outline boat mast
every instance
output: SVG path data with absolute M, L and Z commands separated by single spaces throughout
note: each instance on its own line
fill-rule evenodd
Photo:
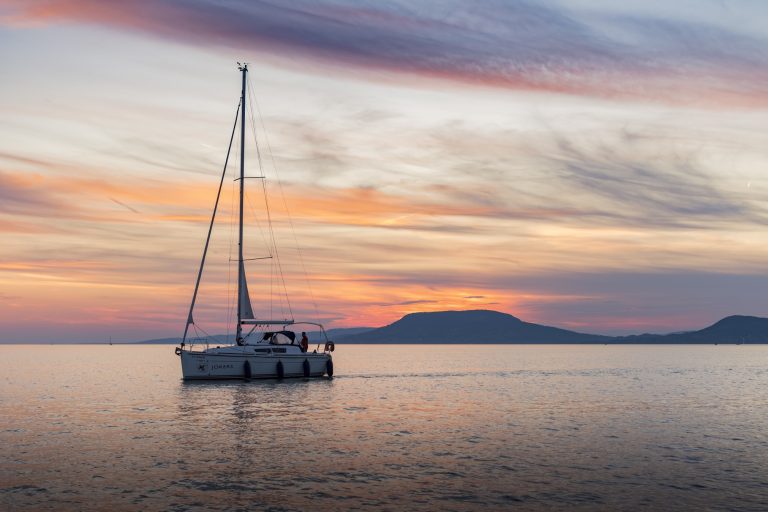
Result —
M 243 287 L 245 280 L 244 270 L 243 243 L 243 223 L 244 201 L 244 187 L 245 179 L 244 175 L 245 143 L 246 97 L 246 88 L 247 62 L 238 68 L 242 73 L 241 112 L 241 137 L 240 160 L 240 184 L 239 193 L 240 197 L 239 206 L 239 239 L 238 246 L 239 250 L 238 263 L 238 294 L 237 315 L 236 340 L 238 345 L 243 345 L 242 334 L 242 325 Z

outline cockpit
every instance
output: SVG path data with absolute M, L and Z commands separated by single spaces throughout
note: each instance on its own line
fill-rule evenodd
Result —
M 290 345 L 294 344 L 296 338 L 296 334 L 292 331 L 282 330 L 283 331 L 269 332 L 265 332 L 262 338 L 262 343 L 269 343 L 275 345 Z

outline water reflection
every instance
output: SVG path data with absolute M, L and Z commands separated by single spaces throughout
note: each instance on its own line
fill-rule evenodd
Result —
M 730 508 L 760 510 L 768 492 L 768 441 L 764 427 L 768 347 L 345 347 L 335 353 L 337 373 L 333 380 L 183 382 L 177 359 L 166 347 L 54 347 L 41 350 L 0 346 L 7 368 L 0 394 L 0 508 L 213 510 L 279 508 L 287 510 L 362 509 L 455 510 L 504 509 L 516 504 L 527 509 Z

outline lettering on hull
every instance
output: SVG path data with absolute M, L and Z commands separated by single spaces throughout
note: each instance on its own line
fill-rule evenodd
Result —
M 327 358 L 313 354 L 302 354 L 295 356 L 291 355 L 278 358 L 257 355 L 246 358 L 238 355 L 230 355 L 214 357 L 194 357 L 182 364 L 182 371 L 184 379 L 232 379 L 243 378 L 244 374 L 243 363 L 249 360 L 252 370 L 251 379 L 270 379 L 276 377 L 275 368 L 276 361 L 282 361 L 284 365 L 284 377 L 301 377 L 305 376 L 303 364 L 304 360 L 309 360 L 310 364 L 309 377 L 319 377 L 324 376 Z

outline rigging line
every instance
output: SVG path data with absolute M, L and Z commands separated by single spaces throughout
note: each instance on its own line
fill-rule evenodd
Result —
M 269 233 L 272 237 L 268 240 L 261 222 L 259 222 L 255 207 L 254 206 L 250 196 L 246 194 L 247 203 L 251 213 L 259 229 L 264 245 L 267 249 L 269 256 L 268 258 L 254 258 L 257 259 L 279 259 L 279 255 L 276 254 L 276 244 L 272 241 L 274 237 L 271 230 L 271 221 L 268 221 Z M 274 293 L 274 264 L 270 261 L 269 276 L 270 291 L 269 295 L 270 305 L 269 311 L 270 317 L 273 317 Z M 285 301 L 290 301 L 286 291 Z M 265 209 L 269 206 L 265 205 Z
M 233 313 L 235 297 L 235 293 L 232 289 L 232 265 L 233 245 L 235 226 L 234 218 L 235 212 L 235 201 L 236 193 L 234 180 L 231 184 L 230 204 L 229 235 L 228 243 L 229 245 L 228 251 L 227 278 L 227 299 L 226 332 L 228 336 L 231 334 L 231 328 L 233 321 Z M 239 149 L 237 154 L 239 157 Z
M 265 180 L 261 182 L 264 194 L 268 224 L 270 233 L 272 238 L 272 242 L 274 249 L 274 255 L 279 271 L 288 308 L 290 312 L 290 316 L 293 320 L 293 314 L 292 307 L 288 293 L 281 261 L 279 255 L 271 219 L 271 215 L 266 190 L 266 185 Z
M 246 194 L 245 198 L 246 197 L 250 211 L 258 228 L 264 245 L 267 249 L 269 253 L 270 257 L 272 257 L 271 248 L 266 236 L 265 231 L 256 213 L 256 210 L 251 200 L 250 195 Z
M 196 325 L 193 324 L 192 326 L 194 330 L 195 336 L 193 339 L 194 340 L 195 339 L 199 340 L 200 338 L 198 330 Z M 190 348 L 191 350 L 195 343 L 194 341 L 190 341 Z
M 261 156 L 261 150 L 258 141 L 255 119 L 253 114 L 254 108 L 255 91 L 250 76 L 247 76 L 247 84 L 249 93 L 248 97 L 250 109 L 248 113 L 251 123 L 253 139 L 256 150 L 259 168 L 261 176 L 266 176 L 265 170 Z M 279 266 L 279 255 L 277 254 L 271 222 L 268 214 L 268 226 L 271 237 L 271 243 L 268 242 L 264 236 L 261 225 L 258 221 L 258 217 L 254 213 L 254 217 L 260 230 L 265 246 L 267 246 L 271 255 L 274 246 L 275 252 L 274 256 Z M 270 282 L 269 305 L 270 317 L 273 317 L 274 301 L 274 294 L 275 266 L 274 262 L 270 262 Z M 266 189 L 263 185 L 265 209 L 268 213 L 268 207 Z M 290 301 L 286 290 L 285 297 L 285 302 Z M 281 311 L 284 311 L 281 300 Z M 266 179 L 264 179 L 261 184 L 264 185 Z M 249 199 L 249 205 L 253 208 Z
M 205 343 L 207 349 L 209 347 L 211 339 L 225 345 L 226 341 L 222 342 L 216 339 L 216 336 L 210 334 L 203 328 L 193 324 L 193 328 L 195 333 L 195 338 L 201 343 Z M 191 342 L 191 345 L 194 345 L 194 342 Z
M 284 206 L 293 238 L 297 251 L 307 287 L 315 312 L 316 318 L 319 322 L 319 311 L 317 303 L 306 266 L 302 251 L 298 241 L 293 221 L 284 192 L 269 138 L 265 125 L 257 97 L 254 91 L 252 90 L 250 97 L 255 104 L 259 120 L 267 147 L 267 151 L 274 171 L 280 193 Z M 251 110 L 251 115 L 253 116 L 254 109 L 252 105 Z M 253 90 L 253 85 L 249 84 Z
M 232 328 L 236 314 L 235 307 L 238 299 L 237 295 L 238 287 L 233 287 L 232 282 L 233 281 L 232 262 L 234 251 L 235 230 L 237 225 L 235 221 L 236 209 L 235 203 L 237 195 L 236 188 L 236 181 L 231 181 L 229 232 L 229 242 L 227 272 L 227 299 L 226 332 L 228 337 L 233 333 Z M 241 136 L 238 130 L 237 135 L 236 156 L 239 161 L 241 143 Z M 239 277 L 239 267 L 237 271 Z
M 258 143 L 257 133 L 255 119 L 253 113 L 254 112 L 253 103 L 255 96 L 255 92 L 249 75 L 246 79 L 249 94 L 248 97 L 250 109 L 248 113 L 251 124 L 253 138 L 256 149 L 257 159 L 261 176 L 267 177 L 261 156 L 261 149 Z M 261 223 L 260 223 L 249 198 L 249 205 L 252 210 L 263 241 L 269 252 L 272 256 L 272 247 L 275 246 L 274 241 L 274 236 L 271 237 L 272 243 L 268 242 L 265 236 Z M 270 268 L 270 284 L 269 305 L 270 317 L 272 317 L 274 301 L 274 288 L 273 284 L 274 276 L 274 265 L 271 261 Z M 272 232 L 271 223 L 268 216 L 268 224 L 270 235 Z M 265 209 L 269 207 L 266 204 L 266 189 L 263 188 L 264 192 L 265 205 Z M 279 257 L 275 251 L 274 257 L 279 260 Z M 290 301 L 286 292 L 285 300 Z M 267 179 L 262 179 L 263 185 Z
M 293 318 L 293 313 L 290 298 L 288 293 L 284 274 L 278 250 L 272 222 L 267 193 L 266 184 L 266 180 L 261 180 L 264 196 L 265 208 L 267 217 L 269 232 L 271 236 L 272 244 L 274 252 L 274 257 L 277 262 L 286 302 L 290 313 L 291 318 Z M 252 82 L 247 76 L 247 85 L 251 93 L 248 98 L 250 109 L 249 115 L 252 126 L 252 132 L 257 152 L 257 156 L 261 175 L 265 175 L 263 164 L 261 157 L 261 153 L 256 135 L 256 128 L 253 104 L 255 93 Z M 274 158 L 273 161 L 273 168 L 274 166 Z
M 246 194 L 247 203 L 251 213 L 258 227 L 264 246 L 267 250 L 269 255 L 268 259 L 274 259 L 278 256 L 273 255 L 273 243 L 267 238 L 266 231 L 260 221 L 250 195 Z M 270 303 L 269 316 L 272 318 L 274 297 L 273 283 L 274 275 L 274 265 L 270 262 L 269 273 L 270 291 L 269 295 Z M 287 296 L 285 300 L 289 300 Z
M 265 175 L 260 149 L 256 135 L 256 130 L 255 121 L 253 115 L 253 100 L 254 94 L 252 84 L 249 77 L 247 77 L 247 81 L 250 93 L 248 98 L 251 108 L 248 113 L 251 121 L 252 132 L 257 155 L 258 164 L 261 175 Z M 270 247 L 261 224 L 249 197 L 248 198 L 249 205 L 265 246 Z M 272 255 L 271 247 L 270 249 L 270 255 Z M 266 201 L 266 192 L 265 194 L 265 203 Z
M 268 195 L 266 188 L 266 184 L 263 180 L 262 186 L 265 204 L 265 211 L 267 218 L 267 223 L 271 239 L 272 249 L 274 252 L 274 258 L 276 262 L 280 281 L 282 285 L 285 302 L 290 313 L 290 317 L 293 318 L 292 306 L 288 292 L 284 273 L 280 257 L 273 225 L 271 218 L 271 211 L 269 207 Z M 283 316 L 285 316 L 285 311 L 282 300 L 280 302 L 280 306 Z
M 239 111 L 241 104 L 241 100 L 237 106 L 235 119 L 223 168 L 222 175 L 218 189 L 213 211 L 205 244 L 198 273 L 191 303 L 182 341 L 182 346 L 185 342 L 190 324 L 194 323 L 193 318 L 193 312 L 201 279 L 213 228 L 225 176 L 234 138 L 237 121 L 239 117 Z
M 277 246 L 273 230 L 270 216 L 267 214 L 268 222 L 268 232 L 270 236 L 268 240 L 261 222 L 259 222 L 254 205 L 250 196 L 246 194 L 247 204 L 253 217 L 259 229 L 264 245 L 268 249 L 269 256 L 264 258 L 253 258 L 256 259 L 277 259 L 279 263 L 279 255 L 277 252 Z M 269 309 L 270 317 L 273 317 L 274 299 L 274 264 L 270 261 L 270 270 L 269 275 L 270 291 L 269 295 L 270 299 L 270 307 Z M 290 298 L 284 285 L 285 299 L 290 309 Z M 266 202 L 266 190 L 264 194 L 265 200 L 265 209 L 269 214 L 268 205 Z M 281 311 L 284 313 L 285 309 L 281 307 Z
M 248 99 L 250 108 L 248 113 L 251 123 L 252 132 L 256 149 L 258 163 L 260 171 L 262 176 L 264 175 L 264 170 L 262 162 L 261 153 L 260 149 L 256 135 L 256 128 L 255 119 L 253 113 L 253 100 L 255 93 L 252 83 L 249 76 L 246 77 L 247 81 L 247 85 L 249 89 L 250 94 L 248 95 Z
M 220 339 L 219 341 L 216 336 L 212 335 L 202 328 L 203 327 L 196 326 L 196 332 L 198 329 L 204 333 L 207 338 L 216 341 L 221 344 L 226 344 L 226 338 L 224 342 L 223 343 Z M 208 345 L 209 344 L 207 339 L 206 341 Z
M 196 337 L 198 341 L 202 343 L 204 341 L 207 346 L 208 342 L 207 338 L 199 332 L 203 329 L 198 327 L 197 325 L 193 325 L 193 328 L 195 332 L 195 337 Z
M 245 340 L 247 340 L 249 336 L 253 333 L 257 326 L 258 325 L 254 325 L 250 330 L 243 338 Z

